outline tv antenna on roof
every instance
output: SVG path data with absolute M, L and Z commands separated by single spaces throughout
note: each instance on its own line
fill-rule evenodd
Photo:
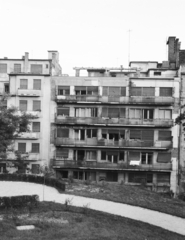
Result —
M 129 68 L 130 56 L 130 36 L 131 30 L 129 28 L 128 33 L 128 66 Z

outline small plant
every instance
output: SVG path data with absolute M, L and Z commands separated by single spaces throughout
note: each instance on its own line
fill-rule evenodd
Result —
M 90 203 L 86 203 L 88 204 L 83 205 L 82 209 L 84 214 L 87 215 L 89 211 Z
M 74 199 L 70 198 L 72 199 L 67 198 L 67 200 L 66 198 L 64 203 L 65 207 L 65 210 L 68 211 L 69 211 L 69 208 L 72 204 L 72 200 Z

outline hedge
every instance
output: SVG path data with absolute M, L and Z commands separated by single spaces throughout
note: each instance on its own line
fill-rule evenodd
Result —
M 65 183 L 57 179 L 53 178 L 47 178 L 43 176 L 34 175 L 26 174 L 0 174 L 0 181 L 18 181 L 29 182 L 41 184 L 45 184 L 45 185 L 53 187 L 60 191 L 65 191 Z
M 4 197 L 0 197 L 0 209 L 19 208 L 28 207 L 32 207 L 37 206 L 39 200 L 39 196 L 37 195 L 22 195 L 24 196 L 20 196 Z

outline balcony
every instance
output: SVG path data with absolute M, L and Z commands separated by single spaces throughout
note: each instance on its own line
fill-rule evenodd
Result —
M 124 162 L 114 163 L 106 162 L 88 161 L 84 161 L 66 160 L 60 160 L 58 159 L 53 161 L 53 167 L 56 168 L 83 168 L 102 169 L 110 169 L 119 170 L 123 169 L 132 170 L 139 170 L 143 171 L 156 170 L 160 171 L 164 170 L 165 172 L 166 170 L 168 171 L 172 170 L 172 164 L 170 163 L 158 163 L 150 165 L 142 165 L 144 164 L 138 165 L 131 165 L 128 163 Z
M 144 96 L 110 96 L 90 95 L 69 95 L 63 96 L 65 95 L 57 95 L 56 98 L 56 102 L 74 103 L 81 102 L 94 102 L 107 103 L 111 103 L 130 104 L 142 104 L 146 105 L 150 104 L 159 105 L 172 105 L 174 102 L 175 101 L 173 97 L 164 97 L 156 96 L 152 97 Z
M 20 134 L 18 134 L 20 135 L 16 138 L 21 139 L 36 140 L 40 138 L 40 133 L 34 132 L 24 132 Z
M 59 115 L 57 116 L 56 117 L 55 122 L 58 124 L 83 124 L 87 125 L 94 124 L 101 124 L 108 125 L 115 124 L 119 126 L 128 125 L 134 125 L 132 126 L 138 125 L 156 127 L 160 127 L 158 126 L 165 127 L 169 127 L 173 126 L 173 120 L 171 119 L 153 119 L 151 120 L 127 118 L 115 118 L 87 117 L 64 117 Z
M 22 157 L 24 161 L 39 161 L 40 159 L 40 155 L 39 153 L 35 153 L 29 152 L 31 153 L 25 153 L 21 154 L 21 158 Z M 16 160 L 16 156 L 14 152 L 7 152 L 7 159 L 10 160 Z
M 55 145 L 58 146 L 63 146 L 80 147 L 84 147 L 91 146 L 91 147 L 95 146 L 101 148 L 101 147 L 122 148 L 147 148 L 164 149 L 168 149 L 172 147 L 172 142 L 170 141 L 148 141 L 138 140 L 128 139 L 130 140 L 121 139 L 117 141 L 104 139 L 90 138 L 92 139 L 79 140 L 68 138 L 56 138 Z
M 21 96 L 24 97 L 40 97 L 42 93 L 41 94 L 41 90 L 26 89 L 17 89 L 17 95 L 21 97 Z
M 148 106 L 148 104 L 163 105 L 170 105 L 174 104 L 175 99 L 172 97 L 157 97 L 153 96 L 155 97 L 141 96 L 130 96 L 129 103 L 135 104 L 139 103 L 137 104 L 145 104 L 143 105 L 147 104 Z

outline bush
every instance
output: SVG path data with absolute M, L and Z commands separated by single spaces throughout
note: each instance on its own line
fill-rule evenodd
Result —
M 185 201 L 185 193 L 180 193 L 178 196 L 179 199 L 183 201 Z
M 0 209 L 18 208 L 28 207 L 33 206 L 37 206 L 37 204 L 39 200 L 39 199 L 38 195 L 23 195 L 25 196 L 20 196 L 4 197 L 0 197 Z
M 65 191 L 65 183 L 57 179 L 53 178 L 46 178 L 43 176 L 32 175 L 22 174 L 0 174 L 0 181 L 16 181 L 31 182 L 40 184 L 44 184 L 45 182 L 45 185 L 50 186 L 62 191 Z

